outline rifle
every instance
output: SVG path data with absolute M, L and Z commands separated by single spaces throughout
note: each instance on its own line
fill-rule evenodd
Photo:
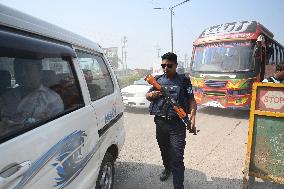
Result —
M 197 135 L 196 129 L 195 125 L 192 129 L 191 126 L 191 122 L 188 117 L 186 113 L 178 103 L 173 99 L 171 97 L 167 92 L 164 87 L 161 86 L 151 74 L 149 74 L 143 79 L 153 86 L 162 93 L 163 96 L 166 102 L 168 102 L 172 107 L 182 121 L 188 129 L 190 133 L 193 133 L 193 135 Z

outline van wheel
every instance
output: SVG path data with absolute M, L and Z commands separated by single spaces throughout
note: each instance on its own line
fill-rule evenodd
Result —
M 96 185 L 95 189 L 111 189 L 113 188 L 114 174 L 114 159 L 112 155 L 108 152 L 107 151 L 102 162 L 101 167 L 100 165 L 100 170 L 96 184 Z

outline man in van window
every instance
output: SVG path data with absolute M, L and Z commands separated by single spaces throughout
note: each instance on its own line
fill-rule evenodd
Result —
M 284 83 L 284 62 L 283 62 L 280 64 L 276 65 L 276 69 L 274 75 L 270 77 L 263 80 L 262 82 L 266 82 L 279 83 Z
M 56 93 L 50 89 L 41 84 L 41 60 L 25 59 L 14 59 L 14 71 L 16 82 L 18 85 L 18 87 L 12 89 L 0 97 L 1 120 L 5 121 L 9 121 L 10 123 L 21 124 L 26 125 L 34 123 L 41 120 L 45 120 L 58 114 L 64 111 L 64 107 L 63 102 L 60 96 Z

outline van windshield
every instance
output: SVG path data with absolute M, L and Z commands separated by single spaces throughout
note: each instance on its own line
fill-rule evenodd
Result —
M 196 71 L 225 72 L 230 72 L 249 71 L 253 69 L 253 51 L 254 45 L 250 42 L 231 42 L 227 43 L 221 43 L 209 44 L 196 47 L 192 67 L 192 71 Z

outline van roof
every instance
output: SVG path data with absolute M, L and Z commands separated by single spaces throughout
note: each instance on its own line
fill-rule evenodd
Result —
M 66 30 L 57 26 L 36 18 L 27 14 L 21 12 L 6 6 L 0 4 L 0 26 L 2 25 L 8 27 L 43 36 L 50 38 L 56 39 L 56 40 L 68 43 L 99 52 L 103 52 L 101 48 L 97 43 L 93 42 L 92 41 L 81 36 Z

